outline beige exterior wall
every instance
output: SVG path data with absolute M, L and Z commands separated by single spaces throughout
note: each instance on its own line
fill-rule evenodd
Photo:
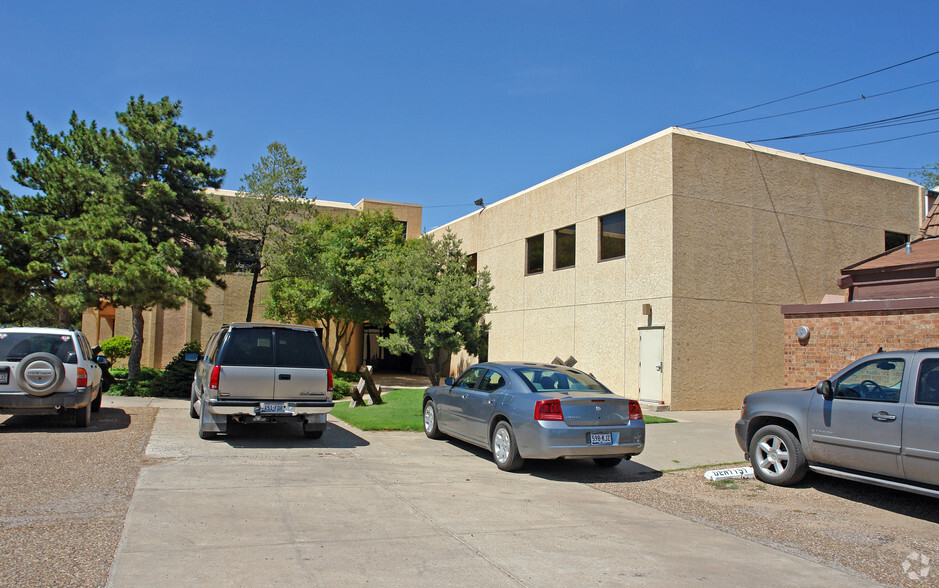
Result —
M 783 348 L 781 304 L 819 302 L 825 293 L 839 293 L 835 280 L 843 267 L 883 250 L 884 230 L 914 234 L 923 215 L 921 188 L 906 180 L 680 129 L 669 129 L 440 227 L 435 234 L 449 229 L 462 239 L 465 252 L 478 254 L 478 267 L 490 270 L 493 286 L 489 359 L 547 361 L 574 355 L 579 367 L 630 398 L 639 398 L 639 327 L 664 326 L 662 397 L 675 410 L 737 408 L 745 393 L 782 384 Z M 599 216 L 626 209 L 626 256 L 619 259 L 598 261 Z M 576 223 L 576 267 L 554 270 L 554 230 Z M 525 276 L 526 237 L 545 234 L 545 272 Z M 652 305 L 652 320 L 641 312 L 644 303 Z

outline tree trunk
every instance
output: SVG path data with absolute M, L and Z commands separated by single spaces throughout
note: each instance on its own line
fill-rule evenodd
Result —
M 432 386 L 439 386 L 439 373 L 438 373 L 435 360 L 428 361 L 422 354 L 418 354 L 422 364 L 430 381 Z
M 136 381 L 138 377 L 142 355 L 144 322 L 143 315 L 143 308 L 139 306 L 132 306 L 132 325 L 131 348 L 130 354 L 128 360 L 128 381 Z
M 248 306 L 246 316 L 245 322 L 251 322 L 253 317 L 253 307 L 255 302 L 256 290 L 258 282 L 260 270 L 260 263 L 254 269 L 252 273 L 252 280 L 249 292 Z
M 70 313 L 67 309 L 63 307 L 58 307 L 58 328 L 64 329 L 68 329 L 71 325 L 71 317 Z

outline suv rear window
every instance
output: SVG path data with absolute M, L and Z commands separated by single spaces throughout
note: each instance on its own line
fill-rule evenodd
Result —
M 218 363 L 222 365 L 271 367 L 275 365 L 275 350 L 276 350 L 276 367 L 316 368 L 327 369 L 327 361 L 320 342 L 315 332 L 296 329 L 274 329 L 262 327 L 232 329 L 224 346 L 224 352 Z
M 0 361 L 18 362 L 32 353 L 42 352 L 54 355 L 64 362 L 68 361 L 72 363 L 76 362 L 75 351 L 71 336 L 65 335 L 27 333 L 0 333 Z M 72 357 L 68 357 L 71 352 Z

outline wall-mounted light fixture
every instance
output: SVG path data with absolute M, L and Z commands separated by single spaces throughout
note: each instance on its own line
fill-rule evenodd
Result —
M 806 326 L 803 325 L 798 327 L 796 331 L 796 335 L 798 339 L 802 345 L 806 345 L 810 337 L 811 333 L 810 329 Z
M 475 206 L 479 206 L 484 210 L 486 207 L 484 203 L 483 198 L 480 198 L 474 201 Z

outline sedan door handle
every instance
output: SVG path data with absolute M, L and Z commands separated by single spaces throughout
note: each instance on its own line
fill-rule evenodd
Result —
M 291 375 L 289 374 L 279 374 L 278 377 L 279 380 L 289 380 L 291 379 Z
M 897 420 L 895 415 L 891 415 L 884 411 L 880 411 L 872 414 L 872 419 L 884 422 Z

